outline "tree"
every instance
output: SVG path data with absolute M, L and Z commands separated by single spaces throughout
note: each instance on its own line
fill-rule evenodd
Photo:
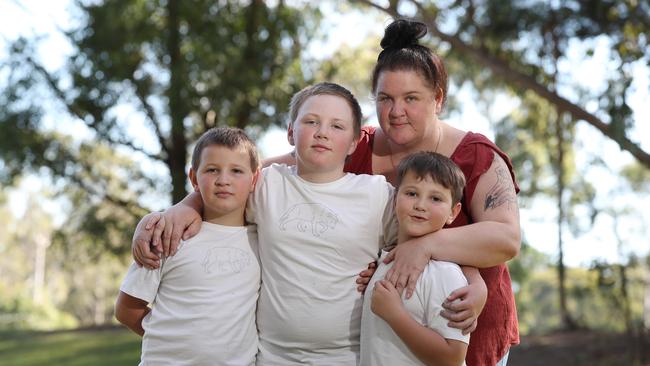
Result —
M 650 3 L 642 1 L 616 1 L 612 0 L 549 2 L 545 1 L 519 2 L 456 0 L 443 9 L 429 2 L 410 0 L 391 0 L 387 6 L 370 0 L 350 0 L 380 10 L 394 17 L 415 17 L 425 22 L 434 37 L 450 46 L 447 58 L 460 59 L 465 66 L 464 72 L 451 75 L 458 80 L 464 78 L 474 81 L 478 88 L 499 86 L 514 89 L 518 95 L 530 90 L 571 117 L 573 121 L 585 121 L 631 154 L 646 168 L 650 169 L 650 155 L 639 143 L 639 139 L 628 136 L 635 122 L 628 104 L 628 98 L 632 80 L 631 67 L 636 62 L 650 64 L 650 49 L 647 36 L 650 24 Z M 553 69 L 548 70 L 547 65 L 555 59 L 565 59 L 570 41 L 585 42 L 592 41 L 599 37 L 606 37 L 612 46 L 611 59 L 619 66 L 609 71 L 606 91 L 584 90 L 571 83 L 571 79 L 560 73 L 557 80 L 565 80 L 554 87 Z M 596 111 L 590 112 L 585 106 L 588 101 L 598 101 Z M 577 96 L 563 96 L 567 89 L 580 91 Z M 546 48 L 550 43 L 554 48 L 551 53 Z M 585 56 L 594 51 L 587 50 Z
M 282 1 L 273 7 L 260 0 L 245 2 L 194 1 L 116 0 L 117 1 L 79 3 L 77 10 L 84 20 L 79 28 L 67 32 L 73 51 L 64 70 L 48 71 L 35 56 L 34 42 L 22 39 L 13 44 L 9 58 L 2 66 L 2 73 L 9 75 L 0 100 L 0 128 L 1 157 L 5 164 L 3 179 L 9 180 L 27 168 L 49 167 L 55 175 L 70 178 L 69 170 L 90 170 L 80 162 L 82 153 L 68 136 L 58 136 L 44 128 L 45 111 L 38 101 L 54 96 L 63 110 L 64 117 L 84 124 L 94 136 L 94 143 L 115 149 L 131 156 L 164 164 L 171 176 L 172 198 L 175 203 L 186 195 L 187 178 L 185 170 L 190 142 L 207 129 L 217 125 L 238 126 L 256 135 L 272 124 L 281 125 L 290 96 L 305 83 L 305 71 L 301 65 L 301 50 L 318 24 L 318 12 L 306 5 L 300 9 L 288 6 Z M 153 174 L 143 171 L 141 175 L 155 184 L 160 179 Z

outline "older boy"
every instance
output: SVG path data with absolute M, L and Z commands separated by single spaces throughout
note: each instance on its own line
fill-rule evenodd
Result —
M 182 243 L 176 255 L 163 259 L 159 269 L 149 270 L 133 264 L 126 275 L 115 308 L 116 318 L 136 333 L 143 336 L 141 365 L 254 365 L 258 346 L 255 313 L 260 284 L 260 268 L 257 256 L 257 237 L 255 229 L 245 226 L 244 214 L 247 200 L 254 187 L 258 172 L 259 161 L 255 145 L 242 130 L 231 128 L 216 128 L 208 131 L 199 138 L 194 149 L 189 176 L 195 191 L 200 193 L 204 209 L 203 224 L 198 234 Z
M 361 325 L 361 365 L 419 365 L 424 364 L 463 365 L 470 335 L 463 335 L 461 330 L 449 327 L 446 320 L 439 315 L 446 297 L 454 290 L 468 284 L 459 266 L 453 263 L 431 260 L 417 283 L 415 292 L 410 299 L 402 299 L 396 289 L 389 281 L 381 280 L 393 263 L 386 265 L 380 258 L 378 267 L 365 294 Z M 462 171 L 447 157 L 433 152 L 420 152 L 407 157 L 398 165 L 398 171 L 395 207 L 398 223 L 398 244 L 438 230 L 455 219 L 461 208 L 460 200 L 465 181 Z M 382 251 L 382 260 L 388 252 Z

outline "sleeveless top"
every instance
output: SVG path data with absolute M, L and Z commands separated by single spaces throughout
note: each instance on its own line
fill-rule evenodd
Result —
M 519 343 L 518 323 L 514 298 L 510 277 L 507 265 L 501 264 L 493 267 L 479 269 L 480 273 L 486 284 L 488 292 L 486 304 L 478 319 L 478 324 L 476 330 L 472 332 L 466 358 L 466 365 L 471 366 L 483 366 L 494 365 L 504 356 L 511 346 Z M 462 170 L 466 179 L 466 185 L 463 192 L 461 212 L 453 223 L 444 227 L 456 227 L 474 223 L 469 211 L 475 189 L 480 177 L 490 168 L 495 152 L 506 162 L 517 193 L 519 192 L 511 162 L 508 156 L 492 142 L 482 134 L 467 132 L 450 157 Z M 372 126 L 366 126 L 362 128 L 361 138 L 354 153 L 349 157 L 345 167 L 345 171 L 359 174 L 372 174 L 372 149 L 376 128 Z

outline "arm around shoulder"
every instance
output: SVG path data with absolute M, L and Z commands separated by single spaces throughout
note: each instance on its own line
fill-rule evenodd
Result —
M 266 167 L 274 163 L 281 164 L 292 165 L 296 165 L 295 154 L 293 152 L 269 158 L 262 160 L 262 167 Z

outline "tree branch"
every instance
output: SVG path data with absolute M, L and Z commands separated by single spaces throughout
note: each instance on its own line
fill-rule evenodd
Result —
M 67 101 L 65 93 L 59 88 L 56 81 L 44 67 L 30 57 L 27 57 L 27 60 L 33 68 L 34 67 L 38 73 L 39 72 L 55 95 L 65 106 L 66 108 L 72 115 L 85 122 L 84 115 L 85 113 Z M 152 159 L 161 161 L 164 159 L 158 154 L 152 154 L 146 151 L 142 148 L 134 145 L 132 141 L 125 139 L 114 139 L 106 134 L 102 134 L 102 137 L 106 139 L 108 143 L 115 145 L 124 145 Z M 85 123 L 90 127 L 97 130 L 96 126 L 93 124 Z
M 143 107 L 152 127 L 154 130 L 157 138 L 162 150 L 169 155 L 169 149 L 163 134 L 160 128 L 160 123 L 154 111 L 152 106 L 146 101 L 146 96 L 140 88 L 140 84 L 136 82 L 132 77 L 131 80 L 135 88 L 135 93 Z M 159 159 L 163 160 L 161 157 Z

